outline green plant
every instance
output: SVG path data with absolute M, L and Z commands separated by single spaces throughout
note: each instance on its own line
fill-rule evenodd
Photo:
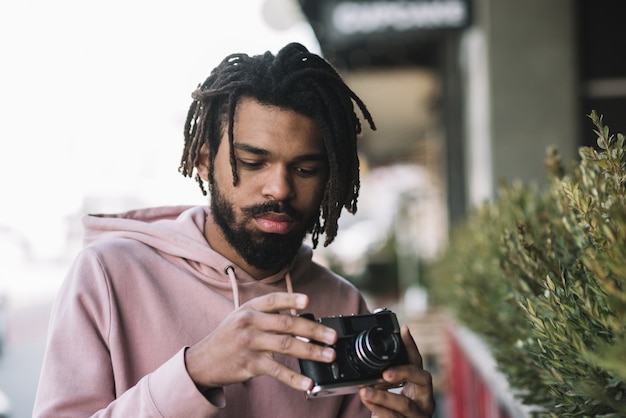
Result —
M 450 306 L 462 322 L 482 336 L 491 347 L 497 363 L 524 403 L 542 408 L 534 415 L 550 417 L 626 417 L 626 192 L 626 153 L 623 134 L 613 136 L 596 113 L 589 115 L 596 127 L 598 149 L 584 147 L 580 149 L 580 162 L 566 171 L 556 150 L 549 148 L 546 163 L 550 184 L 541 193 L 535 185 L 517 183 L 501 185 L 497 200 L 472 211 L 462 223 L 454 228 L 446 252 L 427 268 L 425 276 L 434 303 Z

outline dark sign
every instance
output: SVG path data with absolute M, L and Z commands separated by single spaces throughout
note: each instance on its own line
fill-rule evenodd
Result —
M 387 34 L 391 36 L 401 35 L 408 32 L 463 28 L 469 24 L 469 8 L 467 1 L 459 0 L 415 1 L 380 1 L 324 1 L 322 7 L 322 20 L 326 22 L 328 33 L 329 41 L 376 34 Z
M 375 54 L 372 49 L 393 51 L 396 56 L 401 49 L 405 56 L 413 50 L 428 48 L 438 41 L 443 34 L 462 29 L 470 25 L 471 17 L 470 0 L 300 0 L 303 11 L 312 25 L 323 51 L 335 56 L 350 54 L 357 49 L 363 51 L 365 47 Z

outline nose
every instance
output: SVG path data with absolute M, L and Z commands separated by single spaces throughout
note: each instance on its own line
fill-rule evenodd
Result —
M 294 189 L 292 180 L 289 174 L 289 170 L 283 166 L 276 166 L 267 171 L 264 181 L 262 194 L 267 198 L 278 201 L 285 201 L 293 197 L 294 193 Z

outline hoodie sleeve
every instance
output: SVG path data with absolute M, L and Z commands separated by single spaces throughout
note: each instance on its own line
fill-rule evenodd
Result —
M 220 408 L 211 404 L 196 388 L 184 367 L 184 347 L 154 371 L 146 375 L 126 390 L 116 387 L 116 375 L 126 371 L 114 370 L 111 351 L 108 343 L 111 330 L 111 311 L 113 304 L 109 284 L 98 257 L 88 248 L 78 256 L 65 281 L 54 304 L 50 321 L 47 345 L 33 412 L 34 418 L 53 417 L 157 417 L 161 418 L 178 417 L 213 417 L 219 413 Z

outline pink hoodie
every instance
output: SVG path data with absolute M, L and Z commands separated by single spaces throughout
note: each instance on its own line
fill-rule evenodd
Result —
M 269 292 L 286 291 L 285 270 L 262 280 L 256 280 L 209 247 L 203 234 L 207 209 L 203 207 L 162 207 L 109 216 L 87 216 L 84 220 L 86 246 L 76 259 L 60 291 L 52 312 L 46 352 L 33 413 L 33 417 L 165 417 L 169 418 L 218 417 L 245 418 L 370 417 L 357 396 L 335 397 L 306 400 L 303 394 L 271 378 L 264 376 L 223 388 L 225 405 L 210 402 L 197 390 L 184 365 L 183 350 L 209 334 L 234 308 L 232 283 L 224 269 L 233 265 L 241 303 Z M 365 302 L 353 285 L 311 260 L 312 250 L 303 244 L 290 271 L 294 291 L 309 294 L 310 300 L 308 311 L 317 317 L 367 312 Z M 296 358 L 275 355 L 294 370 L 300 370 Z

